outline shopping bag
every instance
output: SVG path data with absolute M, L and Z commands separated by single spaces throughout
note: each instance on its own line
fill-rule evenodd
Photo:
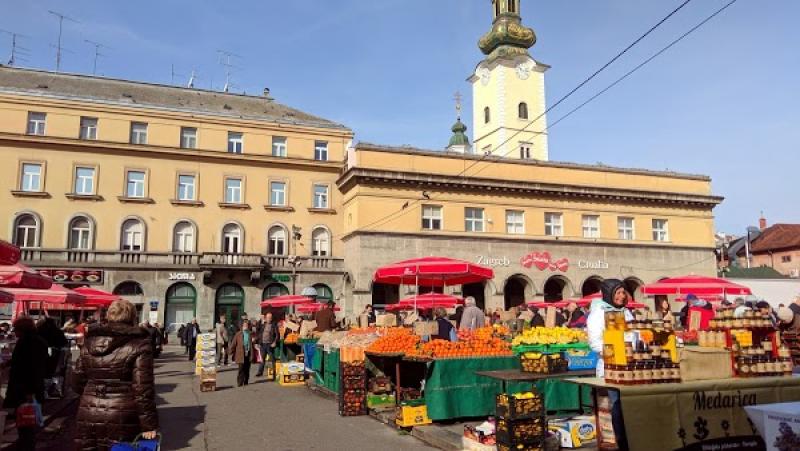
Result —
M 113 445 L 110 449 L 110 451 L 160 451 L 161 434 L 157 432 L 156 439 L 143 439 L 140 433 L 133 442 L 127 443 L 120 442 Z
M 16 425 L 18 428 L 33 427 L 40 427 L 44 424 L 41 406 L 35 399 L 33 402 L 20 405 L 16 410 Z
M 263 357 L 261 351 L 260 346 L 257 346 L 255 347 L 256 363 L 262 363 L 263 359 Z

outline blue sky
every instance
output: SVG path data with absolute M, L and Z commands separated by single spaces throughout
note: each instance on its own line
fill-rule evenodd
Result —
M 97 72 L 107 76 L 165 83 L 171 83 L 171 64 L 180 75 L 175 82 L 184 84 L 193 68 L 198 71 L 198 86 L 221 88 L 225 77 L 216 52 L 220 48 L 240 54 L 233 78 L 238 90 L 257 94 L 267 86 L 278 101 L 351 126 L 358 140 L 441 149 L 447 144 L 454 115 L 452 95 L 457 89 L 466 95 L 466 123 L 471 124 L 470 89 L 465 80 L 482 57 L 475 42 L 491 26 L 490 0 L 261 0 L 199 1 L 0 0 L 0 28 L 29 35 L 20 43 L 31 51 L 25 66 L 54 70 L 57 22 L 48 9 L 67 14 L 81 23 L 65 22 L 63 45 L 72 52 L 63 54 L 63 71 L 92 73 L 93 48 L 85 39 L 106 44 Z M 792 0 L 741 1 L 623 83 L 550 130 L 550 155 L 552 160 L 671 170 L 711 175 L 714 192 L 727 198 L 715 211 L 718 230 L 740 234 L 763 211 L 769 222 L 800 222 L 797 175 L 800 164 L 800 93 L 799 80 L 800 2 Z M 524 22 L 535 29 L 539 40 L 531 52 L 536 59 L 553 66 L 547 74 L 548 104 L 554 102 L 679 4 L 680 0 L 521 0 Z M 593 82 L 548 115 L 554 121 L 723 5 L 727 0 L 695 0 Z M 10 50 L 10 36 L 0 34 L 0 55 Z

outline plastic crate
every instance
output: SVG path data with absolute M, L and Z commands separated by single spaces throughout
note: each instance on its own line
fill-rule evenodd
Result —
M 528 398 L 516 398 L 512 395 L 503 393 L 496 396 L 496 417 L 512 420 L 521 419 L 528 419 L 543 415 L 544 411 L 544 400 L 540 394 L 533 392 L 525 392 L 534 395 Z
M 543 446 L 547 432 L 547 422 L 546 417 L 542 416 L 532 418 L 512 420 L 501 418 L 497 418 L 496 429 L 496 440 L 498 444 L 502 443 L 508 445 L 536 445 Z
M 548 354 L 532 352 L 527 352 L 520 355 L 520 366 L 523 372 L 527 372 L 539 374 L 554 374 L 563 373 L 568 371 L 568 362 L 561 353 Z
M 394 394 L 367 394 L 367 407 L 370 409 L 376 409 L 391 408 L 395 407 L 396 401 Z
M 403 427 L 410 427 L 431 424 L 432 422 L 427 415 L 427 408 L 426 404 L 421 406 L 399 406 L 396 410 L 396 416 L 395 421 L 398 426 Z

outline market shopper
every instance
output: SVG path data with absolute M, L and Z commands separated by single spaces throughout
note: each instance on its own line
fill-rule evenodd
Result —
M 98 323 L 89 327 L 85 344 L 78 359 L 74 372 L 75 390 L 81 395 L 77 418 L 76 447 L 80 450 L 107 450 L 116 442 L 131 442 L 140 433 L 147 439 L 154 439 L 159 425 L 155 401 L 152 342 L 148 331 L 136 325 L 137 314 L 136 307 L 127 300 L 119 300 L 112 303 L 108 310 L 107 323 Z
M 256 377 L 259 377 L 263 375 L 267 362 L 273 362 L 275 358 L 275 351 L 278 344 L 280 331 L 277 324 L 273 320 L 273 316 L 271 312 L 264 315 L 263 320 L 259 326 L 257 332 L 257 340 L 260 346 L 262 360 L 257 370 Z
M 226 315 L 223 314 L 219 316 L 219 321 L 216 326 L 215 330 L 216 334 L 216 344 L 217 364 L 218 366 L 222 364 L 227 365 L 229 360 L 228 349 L 230 338 L 229 328 L 228 328 Z
M 248 320 L 242 320 L 241 325 L 241 330 L 237 332 L 231 342 L 229 352 L 234 362 L 239 365 L 239 369 L 237 377 L 237 386 L 249 385 L 251 364 L 256 361 L 256 354 L 255 350 L 256 342 L 256 338 L 251 330 L 250 323 Z
M 47 359 L 46 372 L 46 378 L 50 378 L 54 377 L 60 360 L 62 359 L 63 349 L 69 344 L 63 331 L 57 325 L 55 321 L 52 317 L 47 317 L 40 320 L 37 324 L 37 334 L 46 342 L 49 349 L 49 355 Z
M 40 403 L 44 401 L 46 362 L 48 357 L 47 348 L 47 343 L 38 335 L 34 321 L 28 317 L 18 317 L 13 324 L 13 331 L 17 339 L 10 361 L 6 365 L 10 366 L 9 376 L 6 397 L 3 402 L 3 407 L 14 410 L 23 404 L 35 401 Z M 17 450 L 35 450 L 38 427 L 18 427 L 18 433 Z
M 578 305 L 574 302 L 570 302 L 567 306 L 568 317 L 567 320 L 567 327 L 572 328 L 582 328 L 586 327 L 586 315 Z
M 189 356 L 188 360 L 192 361 L 195 359 L 196 351 L 197 340 L 200 333 L 200 329 L 196 318 L 193 318 L 192 322 L 188 324 L 185 333 L 185 338 Z
M 618 279 L 607 279 L 602 282 L 601 287 L 602 298 L 593 300 L 587 322 L 587 333 L 591 349 L 599 355 L 596 371 L 597 377 L 603 378 L 604 374 L 604 367 L 603 352 L 605 325 L 605 315 L 609 312 L 623 312 L 626 322 L 633 321 L 633 316 L 626 306 L 632 297 L 622 281 Z M 628 451 L 627 442 L 618 391 L 608 389 L 608 395 L 611 406 L 612 421 L 617 441 L 620 451 Z
M 330 331 L 336 329 L 336 322 L 335 313 L 333 309 L 335 305 L 333 301 L 329 301 L 325 306 L 315 313 L 314 318 L 316 322 L 316 326 L 315 331 L 320 332 Z
M 180 340 L 180 342 L 181 346 L 185 348 L 184 350 L 184 354 L 188 352 L 188 348 L 186 348 L 185 333 L 186 328 L 186 324 L 181 324 L 177 331 L 177 334 Z
M 486 319 L 485 315 L 481 309 L 477 307 L 475 297 L 469 296 L 465 298 L 465 306 L 460 323 L 459 330 L 475 330 L 479 328 L 484 327 L 486 323 Z
M 447 318 L 447 311 L 443 308 L 439 307 L 434 310 L 438 331 L 432 338 L 451 341 L 455 341 L 457 340 L 455 328 L 451 322 Z

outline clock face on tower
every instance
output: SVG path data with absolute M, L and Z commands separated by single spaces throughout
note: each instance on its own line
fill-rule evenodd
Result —
M 532 61 L 526 61 L 519 63 L 516 67 L 516 72 L 519 79 L 524 80 L 528 79 L 536 64 Z
M 477 69 L 476 74 L 480 79 L 483 86 L 487 86 L 490 80 L 491 73 L 490 72 L 488 68 L 482 67 L 482 68 Z

